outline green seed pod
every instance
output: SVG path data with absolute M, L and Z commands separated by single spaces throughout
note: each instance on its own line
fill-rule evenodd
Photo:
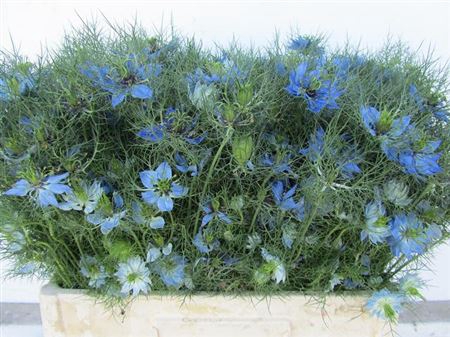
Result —
M 224 108 L 223 115 L 224 118 L 227 122 L 232 123 L 234 120 L 236 116 L 234 108 L 231 104 L 226 104 Z
M 251 101 L 253 97 L 253 86 L 250 84 L 248 83 L 240 87 L 237 96 L 237 102 L 242 106 L 247 106 Z
M 236 138 L 233 140 L 232 147 L 232 152 L 235 159 L 240 165 L 244 165 L 251 157 L 253 149 L 253 140 L 251 136 L 243 136 Z

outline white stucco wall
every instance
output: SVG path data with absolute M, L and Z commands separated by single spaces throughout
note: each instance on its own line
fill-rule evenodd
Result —
M 167 26 L 172 20 L 180 32 L 203 39 L 205 46 L 213 46 L 213 42 L 229 42 L 234 36 L 244 45 L 263 46 L 274 38 L 276 30 L 282 38 L 294 28 L 303 33 L 326 33 L 330 46 L 343 45 L 347 40 L 364 48 L 376 49 L 385 42 L 388 35 L 394 38 L 400 37 L 415 50 L 424 42 L 424 52 L 429 45 L 434 51 L 435 56 L 442 58 L 442 62 L 450 60 L 450 1 L 420 1 L 406 0 L 400 1 L 372 0 L 358 1 L 354 0 L 340 1 L 234 1 L 164 1 L 112 0 L 46 1 L 0 0 L 0 47 L 10 49 L 12 39 L 21 52 L 32 57 L 40 52 L 42 45 L 55 47 L 71 24 L 78 26 L 80 21 L 77 15 L 83 18 L 94 16 L 101 19 L 101 13 L 114 22 L 132 21 L 135 16 L 147 27 Z M 424 271 L 420 274 L 424 279 L 429 280 L 430 287 L 424 295 L 430 300 L 450 300 L 450 244 L 436 250 L 431 271 Z M 21 301 L 32 302 L 37 301 L 39 282 L 35 281 L 14 280 L 2 281 L 0 291 L 0 301 Z M 0 276 L 3 276 L 7 263 L 2 262 Z

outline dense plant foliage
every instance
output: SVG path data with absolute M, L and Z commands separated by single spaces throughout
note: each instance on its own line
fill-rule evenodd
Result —
M 2 255 L 16 260 L 14 274 L 33 273 L 50 277 L 62 287 L 87 288 L 110 299 L 158 290 L 238 292 L 315 291 L 323 293 L 353 289 L 377 290 L 368 305 L 371 312 L 394 321 L 398 307 L 410 296 L 420 296 L 421 280 L 404 272 L 418 269 L 427 251 L 448 237 L 450 156 L 449 113 L 446 106 L 447 72 L 436 68 L 429 58 L 418 60 L 399 44 L 391 44 L 378 53 L 368 54 L 348 49 L 327 52 L 318 37 L 294 37 L 285 47 L 277 42 L 266 50 L 244 50 L 236 46 L 208 52 L 192 39 L 160 35 L 150 37 L 140 29 L 118 30 L 112 38 L 98 32 L 95 26 L 88 26 L 65 39 L 60 49 L 34 64 L 15 54 L 4 53 L 0 76 L 1 136 L 1 160 L 0 197 Z

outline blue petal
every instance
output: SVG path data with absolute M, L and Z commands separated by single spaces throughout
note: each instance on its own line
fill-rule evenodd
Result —
M 171 196 L 176 197 L 174 198 L 181 197 L 182 197 L 186 195 L 188 191 L 188 187 L 184 187 L 176 183 L 172 183 L 171 186 Z
M 90 214 L 86 216 L 86 220 L 90 223 L 95 225 L 99 225 L 101 223 L 105 221 L 105 217 L 102 215 L 98 213 L 93 213 L 95 214 Z
M 58 204 L 58 203 L 54 194 L 54 193 L 48 190 L 44 189 L 39 189 L 38 192 L 38 202 L 41 207 L 46 207 L 50 205 L 55 206 L 59 205 Z
M 282 198 L 283 188 L 284 190 L 283 184 L 281 181 L 277 181 L 272 184 L 272 190 L 276 203 L 278 204 L 281 202 Z
M 173 207 L 173 200 L 168 196 L 162 196 L 158 198 L 157 202 L 157 206 L 159 210 L 165 212 L 165 211 L 169 212 L 172 211 Z
M 214 213 L 209 213 L 205 215 L 202 219 L 201 226 L 205 226 L 206 225 L 213 219 L 214 215 Z
M 65 193 L 69 194 L 72 193 L 72 189 L 68 186 L 63 184 L 53 183 L 52 183 L 45 185 L 44 188 L 56 194 L 61 194 Z
M 152 190 L 151 191 L 147 191 L 142 193 L 142 198 L 146 203 L 151 204 L 155 204 L 157 201 L 159 197 L 159 193 L 156 192 Z
M 32 188 L 31 184 L 26 181 L 25 179 L 21 179 L 14 184 L 12 188 L 3 193 L 4 195 L 13 196 L 25 196 Z
M 376 134 L 376 126 L 380 119 L 380 112 L 376 109 L 372 107 L 361 106 L 360 110 L 364 125 L 371 135 L 375 136 Z
M 114 218 L 109 218 L 101 224 L 101 232 L 106 235 L 107 234 L 114 228 L 119 224 L 119 218 L 117 217 L 112 217 Z
M 154 187 L 154 186 L 158 181 L 158 177 L 156 172 L 154 171 L 147 170 L 139 173 L 141 181 L 145 187 L 150 189 Z
M 164 134 L 163 127 L 159 125 L 155 125 L 141 130 L 136 134 L 140 137 L 148 141 L 155 142 L 159 142 L 164 138 Z
M 63 180 L 67 178 L 69 176 L 69 172 L 68 174 L 67 172 L 62 174 L 51 176 L 49 176 L 45 178 L 45 182 L 50 184 L 55 183 L 59 183 Z
M 165 222 L 164 218 L 159 216 L 152 219 L 149 225 L 152 229 L 160 229 L 164 228 Z
M 112 95 L 112 107 L 114 108 L 118 105 L 123 102 L 126 96 L 126 92 L 120 92 Z
M 133 85 L 131 89 L 131 96 L 135 98 L 144 99 L 149 99 L 153 96 L 153 92 L 151 88 L 146 85 L 142 84 L 137 84 L 139 85 Z
M 172 177 L 172 171 L 170 165 L 165 161 L 161 163 L 156 170 L 158 180 L 170 180 Z

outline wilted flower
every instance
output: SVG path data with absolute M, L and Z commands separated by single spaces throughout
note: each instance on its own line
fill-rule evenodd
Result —
M 105 270 L 104 266 L 100 265 L 96 258 L 92 256 L 83 256 L 80 261 L 80 271 L 83 276 L 89 279 L 88 283 L 89 287 L 95 288 L 99 288 L 105 284 L 106 279 L 108 275 Z
M 150 271 L 145 265 L 144 261 L 139 257 L 131 257 L 124 263 L 119 263 L 118 269 L 115 275 L 122 286 L 121 293 L 128 295 L 137 296 L 141 292 L 147 294 L 150 289 L 152 283 L 150 279 Z
M 197 109 L 201 110 L 212 111 L 216 103 L 216 99 L 218 92 L 214 85 L 203 84 L 197 81 L 193 90 L 189 92 L 189 97 L 192 103 Z
M 30 195 L 34 199 L 35 199 L 39 206 L 43 207 L 52 206 L 58 206 L 58 202 L 55 195 L 60 195 L 65 193 L 69 194 L 72 193 L 72 189 L 64 183 L 69 174 L 70 173 L 64 173 L 59 175 L 47 176 L 35 184 L 30 184 L 26 179 L 21 179 L 14 184 L 12 188 L 3 193 L 4 195 L 11 196 L 22 196 Z
M 247 239 L 247 243 L 246 248 L 253 251 L 258 245 L 262 243 L 262 240 L 259 234 L 257 233 L 252 233 L 254 234 L 248 235 Z
M 386 238 L 390 236 L 390 229 L 387 224 L 389 220 L 386 216 L 386 211 L 384 207 L 380 201 L 374 201 L 367 204 L 365 208 L 365 217 L 366 221 L 365 226 L 361 233 L 361 240 L 365 240 L 367 237 L 374 244 L 380 243 L 386 240 Z
M 286 282 L 286 270 L 284 265 L 280 258 L 271 254 L 264 248 L 261 249 L 261 254 L 265 262 L 261 268 L 257 270 L 257 274 L 255 275 L 257 279 L 258 283 L 264 283 L 265 276 L 267 276 L 273 280 L 278 284 Z
M 403 303 L 405 302 L 405 297 L 400 294 L 392 293 L 386 289 L 382 289 L 382 290 L 375 292 L 367 302 L 366 307 L 370 312 L 374 316 L 394 323 L 397 322 L 399 313 L 401 312 Z
M 400 289 L 407 297 L 424 299 L 424 298 L 420 291 L 423 287 L 424 286 L 424 282 L 419 278 L 417 274 L 413 274 L 407 273 L 399 280 L 399 285 Z
M 172 211 L 173 207 L 173 202 L 172 198 L 179 198 L 184 196 L 188 193 L 188 189 L 172 181 L 172 170 L 167 162 L 162 162 L 155 171 L 149 171 L 149 170 L 140 172 L 140 178 L 147 191 L 142 192 L 142 197 L 145 202 L 152 205 L 156 205 L 160 211 Z

